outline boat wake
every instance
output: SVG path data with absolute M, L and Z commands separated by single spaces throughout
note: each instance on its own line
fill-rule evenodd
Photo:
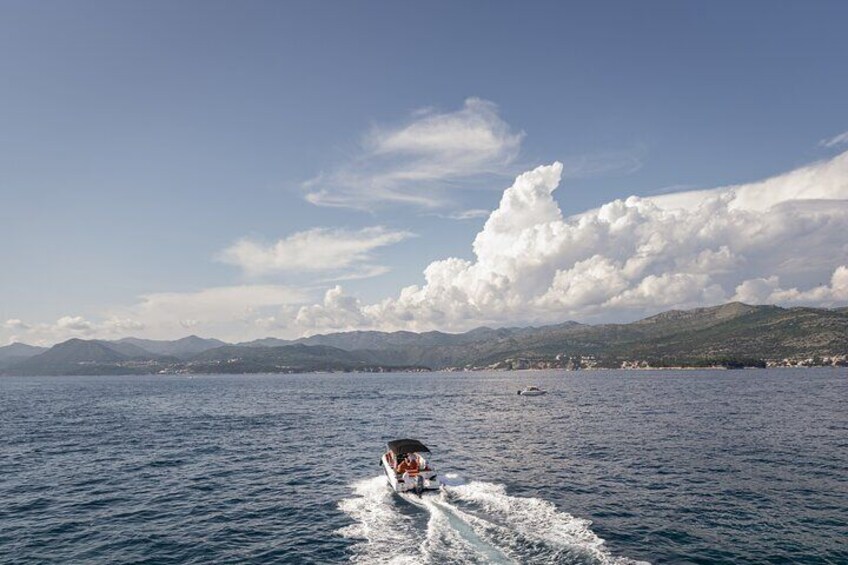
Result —
M 436 494 L 426 494 L 420 498 L 413 495 L 397 495 L 388 487 L 384 476 L 362 480 L 352 485 L 353 495 L 340 501 L 339 508 L 354 520 L 353 524 L 337 531 L 340 535 L 354 540 L 352 562 L 368 564 L 373 563 L 397 564 L 416 563 L 548 563 L 579 564 L 635 564 L 639 562 L 627 558 L 614 556 L 608 551 L 603 540 L 590 530 L 591 522 L 558 510 L 552 503 L 536 498 L 526 498 L 507 495 L 503 485 L 475 481 L 464 484 L 458 477 L 447 474 L 445 482 L 449 485 L 446 491 Z

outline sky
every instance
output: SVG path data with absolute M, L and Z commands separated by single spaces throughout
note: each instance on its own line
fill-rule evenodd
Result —
M 664 310 L 714 305 L 730 301 L 828 307 L 848 305 L 848 43 L 846 2 L 388 2 L 165 2 L 4 0 L 0 6 L 0 343 L 50 344 L 74 337 L 174 339 L 192 334 L 234 341 L 362 329 L 461 332 L 475 327 L 632 321 Z

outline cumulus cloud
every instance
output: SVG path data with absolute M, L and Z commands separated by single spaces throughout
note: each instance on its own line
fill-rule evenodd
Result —
M 357 231 L 319 228 L 295 233 L 274 243 L 268 244 L 249 239 L 241 239 L 220 253 L 219 260 L 240 267 L 250 276 L 264 275 L 269 273 L 331 271 L 346 272 L 339 278 L 361 278 L 385 273 L 385 268 L 371 264 L 373 260 L 372 252 L 376 249 L 397 243 L 415 235 L 407 231 L 392 230 L 379 226 L 361 229 Z
M 341 286 L 337 285 L 326 292 L 322 304 L 301 307 L 295 320 L 298 326 L 308 329 L 316 328 L 320 329 L 347 330 L 357 328 L 367 323 L 366 317 L 362 310 L 362 306 L 358 299 L 345 294 Z
M 379 203 L 398 203 L 434 208 L 448 203 L 447 190 L 458 182 L 481 176 L 504 174 L 518 154 L 524 136 L 523 132 L 514 132 L 500 116 L 494 103 L 477 98 L 468 98 L 460 110 L 443 114 L 429 109 L 416 112 L 406 124 L 392 128 L 375 126 L 363 140 L 360 155 L 329 174 L 323 174 L 305 183 L 306 199 L 316 205 L 367 209 Z
M 806 290 L 801 290 L 797 288 L 783 289 L 780 285 L 780 280 L 778 276 L 771 276 L 767 278 L 756 278 L 745 281 L 736 288 L 735 300 L 751 303 L 770 303 L 823 305 L 830 306 L 848 303 L 848 266 L 840 266 L 834 271 L 829 284 L 822 284 Z
M 564 170 L 559 162 L 520 175 L 504 195 L 473 242 L 474 260 L 449 258 L 431 263 L 424 271 L 424 284 L 403 289 L 398 296 L 364 306 L 337 286 L 329 292 L 322 303 L 300 309 L 297 320 L 305 327 L 347 328 L 364 327 L 423 329 L 436 328 L 461 330 L 483 323 L 555 322 L 568 318 L 604 320 L 638 317 L 671 307 L 693 307 L 737 299 L 751 302 L 802 303 L 826 305 L 848 301 L 848 153 L 756 183 L 643 198 L 633 196 L 566 219 L 553 196 Z M 790 281 L 789 289 L 781 289 L 781 281 Z M 831 279 L 825 286 L 816 281 Z
M 848 143 L 848 130 L 831 138 L 820 140 L 819 145 L 823 147 L 830 148 Z
M 59 330 L 66 330 L 71 332 L 88 333 L 92 333 L 94 329 L 94 325 L 83 317 L 79 316 L 64 316 L 57 320 L 55 327 Z

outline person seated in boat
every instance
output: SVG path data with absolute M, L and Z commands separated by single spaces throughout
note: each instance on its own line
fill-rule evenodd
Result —
M 403 475 L 404 480 L 405 478 L 417 476 L 419 472 L 419 465 L 417 457 L 413 453 L 409 453 L 402 462 L 398 465 L 397 470 L 398 473 Z

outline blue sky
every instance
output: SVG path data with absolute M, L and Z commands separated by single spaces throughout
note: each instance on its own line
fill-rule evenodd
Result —
M 0 322 L 0 341 L 50 342 L 69 337 L 178 336 L 193 332 L 231 339 L 366 327 L 459 330 L 478 325 L 580 320 L 627 320 L 669 307 L 698 305 L 746 296 L 737 287 L 750 282 L 754 298 L 784 303 L 840 303 L 838 270 L 848 259 L 835 230 L 845 218 L 802 217 L 832 259 L 799 268 L 784 254 L 769 267 L 775 249 L 735 249 L 723 239 L 688 243 L 644 272 L 625 265 L 628 258 L 597 239 L 579 254 L 539 252 L 547 267 L 531 276 L 503 257 L 482 260 L 472 246 L 487 220 L 518 173 L 562 161 L 562 184 L 551 197 L 565 219 L 632 195 L 644 197 L 751 183 L 836 158 L 819 199 L 845 204 L 844 142 L 832 141 L 848 129 L 847 6 L 844 2 L 600 2 L 583 5 L 559 3 L 239 2 L 6 2 L 0 5 L 0 204 Z M 610 265 L 591 265 L 605 281 L 627 271 L 614 293 L 582 299 L 569 274 L 597 255 Z M 714 290 L 701 296 L 681 291 L 679 302 L 633 300 L 646 284 L 683 276 L 708 276 L 689 283 Z M 734 258 L 714 272 L 684 267 L 680 256 L 719 253 L 724 246 Z M 441 272 L 448 258 L 470 262 L 468 269 L 448 270 L 460 286 L 449 291 L 424 278 L 426 267 Z M 407 304 L 399 297 L 410 284 L 425 291 Z M 313 264 L 299 259 L 342 245 Z M 556 220 L 540 211 L 525 228 Z M 642 210 L 639 235 L 655 228 Z M 214 315 L 208 301 L 233 303 Z M 168 301 L 196 306 L 176 314 Z M 350 263 L 335 269 L 321 260 Z M 463 296 L 439 303 L 445 293 Z

